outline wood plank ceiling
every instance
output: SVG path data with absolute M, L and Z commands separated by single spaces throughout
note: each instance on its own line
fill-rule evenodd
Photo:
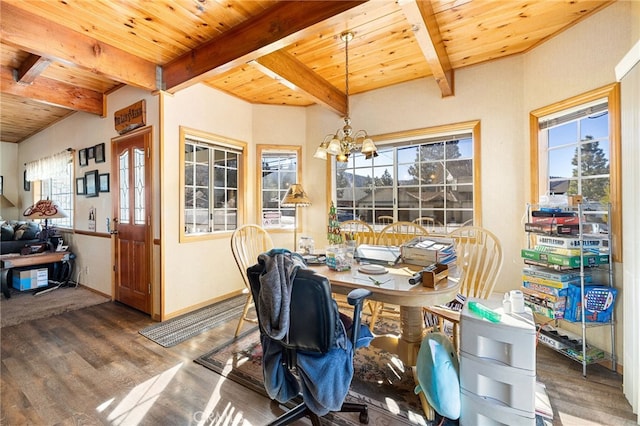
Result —
M 200 82 L 252 103 L 305 106 L 319 103 L 341 115 L 346 113 L 344 43 L 339 36 L 348 29 L 356 36 L 349 44 L 349 94 L 355 94 L 429 76 L 425 84 L 437 84 L 443 96 L 455 96 L 454 75 L 456 69 L 528 51 L 610 4 L 613 0 L 432 0 L 311 1 L 183 0 L 3 0 L 0 4 L 0 82 L 0 141 L 18 143 L 77 110 L 103 116 L 105 95 L 123 85 L 131 85 L 151 91 L 166 90 L 172 93 Z

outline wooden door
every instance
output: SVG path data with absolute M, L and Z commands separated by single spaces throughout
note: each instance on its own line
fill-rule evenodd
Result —
M 112 192 L 113 206 L 112 233 L 114 238 L 115 258 L 115 300 L 146 313 L 151 313 L 151 299 L 152 230 L 151 204 L 152 206 L 151 142 L 152 134 L 150 126 L 112 140 L 112 167 L 113 185 Z

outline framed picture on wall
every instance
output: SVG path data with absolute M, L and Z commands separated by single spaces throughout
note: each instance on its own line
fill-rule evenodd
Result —
M 87 149 L 80 149 L 78 152 L 79 160 L 79 164 L 81 167 L 89 165 L 88 164 Z
M 85 195 L 86 193 L 85 181 L 84 177 L 80 177 L 82 178 L 76 178 L 76 194 L 79 195 Z
M 0 195 L 4 194 L 3 193 L 3 176 L 0 176 Z
M 85 195 L 88 197 L 98 197 L 98 171 L 96 170 L 85 173 Z
M 110 180 L 109 173 L 105 173 L 107 174 L 100 174 L 99 177 L 99 192 L 109 192 L 110 188 Z
M 88 147 L 90 148 L 86 148 L 87 155 L 87 159 L 91 159 L 94 158 L 95 151 L 94 147 Z
M 23 174 L 23 185 L 24 191 L 30 191 L 30 187 L 31 187 L 30 183 L 27 179 L 27 174 L 26 169 Z
M 95 161 L 96 163 L 100 163 L 105 162 L 105 143 L 100 143 L 102 144 L 95 145 L 94 150 Z

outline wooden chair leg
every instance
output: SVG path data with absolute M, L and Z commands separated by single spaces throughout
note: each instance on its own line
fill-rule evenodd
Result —
M 431 406 L 426 398 L 424 391 L 420 391 L 418 395 L 425 415 L 426 420 L 431 421 L 435 420 L 435 411 Z M 415 383 L 419 384 L 416 367 L 411 367 L 413 374 Z
M 369 302 L 369 307 L 371 311 L 371 315 L 369 327 L 371 332 L 375 331 L 374 330 L 374 327 L 379 315 L 381 308 L 381 303 L 379 302 Z
M 251 293 L 248 294 L 243 310 L 243 311 L 238 322 L 238 324 L 235 332 L 234 337 L 237 337 L 239 334 L 241 329 L 244 322 L 247 317 L 247 315 L 252 303 L 252 298 Z
M 452 335 L 453 341 L 453 345 L 457 355 L 458 353 L 459 355 L 460 336 L 459 329 L 459 323 L 455 322 L 453 322 L 453 337 Z

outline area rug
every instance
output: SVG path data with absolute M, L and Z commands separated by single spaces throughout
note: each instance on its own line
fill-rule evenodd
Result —
M 241 315 L 246 301 L 246 295 L 240 295 L 199 309 L 194 311 L 148 327 L 138 332 L 142 335 L 164 347 L 170 347 L 176 345 L 223 323 Z
M 57 289 L 36 295 L 29 291 L 19 291 L 11 288 L 11 297 L 7 300 L 3 295 L 0 305 L 1 328 L 16 325 L 28 321 L 49 317 L 67 312 L 92 306 L 110 301 L 111 299 L 81 287 L 61 287 Z
M 373 347 L 357 349 L 354 361 L 354 375 L 347 401 L 366 403 L 369 407 L 370 415 L 388 419 L 388 423 L 375 423 L 378 424 L 411 425 L 427 425 L 436 424 L 426 420 L 418 397 L 413 392 L 415 385 L 412 370 L 391 354 Z M 197 358 L 195 362 L 204 366 L 256 392 L 266 396 L 263 384 L 262 361 L 262 350 L 259 340 L 259 331 L 257 327 Z M 359 424 L 357 415 L 344 413 L 332 413 L 331 424 Z

